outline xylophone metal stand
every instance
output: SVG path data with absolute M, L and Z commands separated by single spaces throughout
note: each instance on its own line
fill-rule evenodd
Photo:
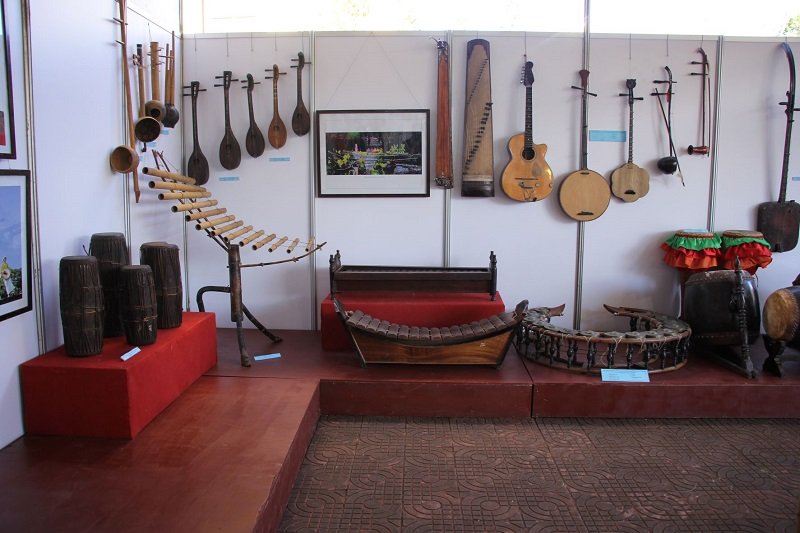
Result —
M 226 247 L 228 254 L 228 264 L 230 285 L 226 287 L 222 286 L 206 286 L 199 288 L 196 298 L 199 312 L 203 312 L 205 309 L 202 298 L 205 292 L 220 292 L 230 294 L 231 314 L 231 321 L 236 323 L 237 336 L 242 366 L 247 367 L 251 366 L 251 361 L 245 343 L 242 325 L 244 317 L 248 318 L 262 333 L 274 342 L 280 342 L 282 338 L 272 333 L 254 317 L 244 304 L 242 300 L 241 265 L 239 249 L 238 245 L 230 245 Z

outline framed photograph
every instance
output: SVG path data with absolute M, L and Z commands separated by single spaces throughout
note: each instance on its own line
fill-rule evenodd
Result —
M 10 58 L 9 39 L 7 34 L 3 0 L 0 4 L 0 30 L 2 34 L 0 38 L 0 74 L 0 106 L 0 158 L 11 159 L 16 159 L 16 148 L 13 109 L 12 84 Z
M 31 285 L 30 173 L 24 170 L 0 170 L 0 321 L 32 310 Z
M 430 197 L 429 165 L 429 110 L 339 110 L 335 111 L 316 111 L 316 134 L 317 189 L 319 197 L 392 196 L 407 196 Z

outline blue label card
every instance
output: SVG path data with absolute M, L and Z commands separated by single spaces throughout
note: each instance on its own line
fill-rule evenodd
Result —
M 292 159 L 289 157 L 269 157 L 269 161 L 272 162 L 288 162 Z
M 163 128 L 162 129 L 160 133 L 162 134 L 160 135 L 169 135 L 171 130 L 170 128 L 165 128 L 167 127 Z
M 228 182 L 239 181 L 239 176 L 221 176 L 217 179 L 222 182 Z
M 252 358 L 256 361 L 257 361 L 280 358 L 282 354 L 278 353 L 272 353 L 274 354 L 257 355 Z
M 800 181 L 800 176 L 793 176 L 792 179 L 792 181 Z
M 137 354 L 142 350 L 138 347 L 135 347 L 121 356 L 120 358 L 122 361 L 126 361 L 133 357 L 133 356 Z
M 649 374 L 647 370 L 627 369 L 605 369 L 601 369 L 601 377 L 603 382 L 630 382 L 645 383 L 649 382 Z
M 626 142 L 626 132 L 622 130 L 590 130 L 589 135 L 589 141 L 610 142 Z

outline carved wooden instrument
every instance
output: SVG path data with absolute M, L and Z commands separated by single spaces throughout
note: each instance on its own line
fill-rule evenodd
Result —
M 187 175 L 195 179 L 195 182 L 199 185 L 205 184 L 209 178 L 209 164 L 200 147 L 198 137 L 197 112 L 197 99 L 200 91 L 205 91 L 199 88 L 199 82 L 193 80 L 190 85 L 192 104 L 192 123 L 193 149 L 187 161 Z
M 175 35 L 172 31 L 172 49 L 167 44 L 167 52 L 165 74 L 165 114 L 162 122 L 165 127 L 173 128 L 179 120 L 179 112 L 177 108 L 174 104 L 175 80 Z
M 292 116 L 292 128 L 295 134 L 302 136 L 308 133 L 310 129 L 310 118 L 309 113 L 304 104 L 302 94 L 302 71 L 306 63 L 303 52 L 298 52 L 298 58 L 292 60 L 298 63 L 291 68 L 297 68 L 297 104 Z
M 462 196 L 473 197 L 494 197 L 493 141 L 491 86 L 489 41 L 475 38 L 467 43 L 466 92 L 464 126 L 464 147 L 462 173 Z
M 253 98 L 252 94 L 255 83 L 252 75 L 248 72 L 246 86 L 248 102 L 249 122 L 249 128 L 246 134 L 245 143 L 248 154 L 253 157 L 256 158 L 263 154 L 265 150 L 265 140 L 263 135 L 256 122 L 253 107 Z
M 159 137 L 161 130 L 161 124 L 154 118 L 146 114 L 145 107 L 145 91 L 143 44 L 137 44 L 137 53 L 134 57 L 134 62 L 137 67 L 138 88 L 139 100 L 139 117 L 134 126 L 134 131 L 136 139 L 144 143 L 153 141 Z
M 287 139 L 287 131 L 285 125 L 279 115 L 278 96 L 278 79 L 281 74 L 277 64 L 274 64 L 272 69 L 273 75 L 265 79 L 273 79 L 273 109 L 274 107 L 273 117 L 270 123 L 268 133 L 268 139 L 271 145 L 277 149 L 282 147 L 285 143 Z
M 792 49 L 785 41 L 782 45 L 789 63 L 790 83 L 786 101 L 779 104 L 785 107 L 785 112 L 787 117 L 780 189 L 778 201 L 759 204 L 757 219 L 757 228 L 769 243 L 773 252 L 783 252 L 792 250 L 796 247 L 798 240 L 798 233 L 800 226 L 800 204 L 792 200 L 786 202 L 786 196 L 793 116 L 794 111 L 798 110 L 795 106 L 795 63 Z
M 159 42 L 150 42 L 150 49 L 151 73 L 151 91 L 152 89 L 151 99 L 146 104 L 146 114 L 156 119 L 160 122 L 163 120 L 166 109 L 164 104 L 160 99 L 159 64 L 159 58 L 158 54 L 159 46 Z
M 644 100 L 640 97 L 634 97 L 633 90 L 636 85 L 636 79 L 626 79 L 627 93 L 620 93 L 620 96 L 627 96 L 629 109 L 628 150 L 628 162 L 617 169 L 611 175 L 611 190 L 614 195 L 626 202 L 632 202 L 646 195 L 649 191 L 649 175 L 646 170 L 633 163 L 633 128 L 634 120 L 633 105 L 636 100 Z
M 140 197 L 140 190 L 138 178 L 139 155 L 134 148 L 136 141 L 134 129 L 127 48 L 126 0 L 119 0 L 119 18 L 121 37 L 120 39 L 124 87 L 125 109 L 129 133 L 128 143 L 115 147 L 109 157 L 110 166 L 113 171 L 120 173 L 132 172 L 135 197 L 137 204 Z
M 609 186 L 603 176 L 596 172 L 588 169 L 588 95 L 595 96 L 597 95 L 588 91 L 588 82 L 589 70 L 583 69 L 578 72 L 581 80 L 581 87 L 572 87 L 581 90 L 582 100 L 581 168 L 565 178 L 560 187 L 559 198 L 561 206 L 565 213 L 572 218 L 579 221 L 591 221 L 602 215 L 608 207 L 611 195 Z
M 437 185 L 446 189 L 450 189 L 454 187 L 453 176 L 452 128 L 450 101 L 449 54 L 449 47 L 447 41 L 437 39 L 438 61 L 437 100 L 437 135 L 435 181 Z
M 651 94 L 657 96 L 663 119 L 668 133 L 669 149 L 669 156 L 662 157 L 657 162 L 657 168 L 666 174 L 673 174 L 677 170 L 682 174 L 673 141 L 672 135 L 671 120 L 672 114 L 671 110 L 672 104 L 673 86 L 676 82 L 673 79 L 671 69 L 666 65 L 664 68 L 668 76 L 668 80 L 654 80 L 654 83 L 668 84 L 666 93 L 661 93 L 657 90 Z M 661 97 L 663 95 L 667 103 L 667 109 L 665 112 Z
M 511 159 L 504 169 L 501 180 L 502 189 L 510 198 L 517 201 L 530 202 L 540 200 L 548 196 L 552 191 L 553 174 L 549 165 L 544 159 L 547 149 L 546 144 L 534 144 L 532 137 L 532 85 L 534 81 L 533 70 L 533 62 L 526 61 L 523 71 L 523 81 L 526 91 L 525 130 L 524 134 L 516 134 L 509 139 L 508 148 Z
M 219 157 L 221 165 L 227 170 L 231 170 L 237 168 L 241 161 L 241 151 L 240 146 L 233 133 L 230 123 L 229 92 L 230 86 L 232 79 L 232 71 L 224 71 L 222 77 L 223 81 L 222 85 L 224 92 L 224 102 L 225 132 L 219 148 Z
M 698 51 L 702 57 L 702 61 L 692 61 L 691 64 L 696 65 L 701 65 L 702 71 L 698 73 L 693 71 L 690 75 L 701 75 L 701 144 L 698 146 L 689 145 L 687 150 L 690 155 L 708 155 L 710 151 L 709 147 L 706 143 L 707 123 L 706 119 L 707 109 L 710 109 L 710 90 L 709 65 L 707 55 L 703 49 L 699 47 Z M 710 121 L 707 128 L 710 130 Z

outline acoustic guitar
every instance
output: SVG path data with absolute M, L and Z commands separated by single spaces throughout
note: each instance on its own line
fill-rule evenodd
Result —
M 582 125 L 581 148 L 581 166 L 580 170 L 573 172 L 562 181 L 559 191 L 559 199 L 561 207 L 568 216 L 578 221 L 591 221 L 602 215 L 609 205 L 611 193 L 609 185 L 602 175 L 588 168 L 588 95 L 595 96 L 597 95 L 588 91 L 588 82 L 589 70 L 582 69 L 578 72 L 581 79 L 581 87 L 571 86 L 582 91 Z
M 649 191 L 649 175 L 647 171 L 633 163 L 633 105 L 635 100 L 642 100 L 641 97 L 634 97 L 633 90 L 636 85 L 636 79 L 626 79 L 627 93 L 620 93 L 620 96 L 627 96 L 629 109 L 628 150 L 628 162 L 617 169 L 611 175 L 611 190 L 614 195 L 626 202 L 632 202 L 646 195 Z
M 532 85 L 534 81 L 532 61 L 526 61 L 523 71 L 523 81 L 526 91 L 525 132 L 511 137 L 508 143 L 508 148 L 511 158 L 503 172 L 501 182 L 503 191 L 513 200 L 524 202 L 532 202 L 540 200 L 548 196 L 552 191 L 553 174 L 551 168 L 544 159 L 547 149 L 546 144 L 534 144 L 532 137 Z

